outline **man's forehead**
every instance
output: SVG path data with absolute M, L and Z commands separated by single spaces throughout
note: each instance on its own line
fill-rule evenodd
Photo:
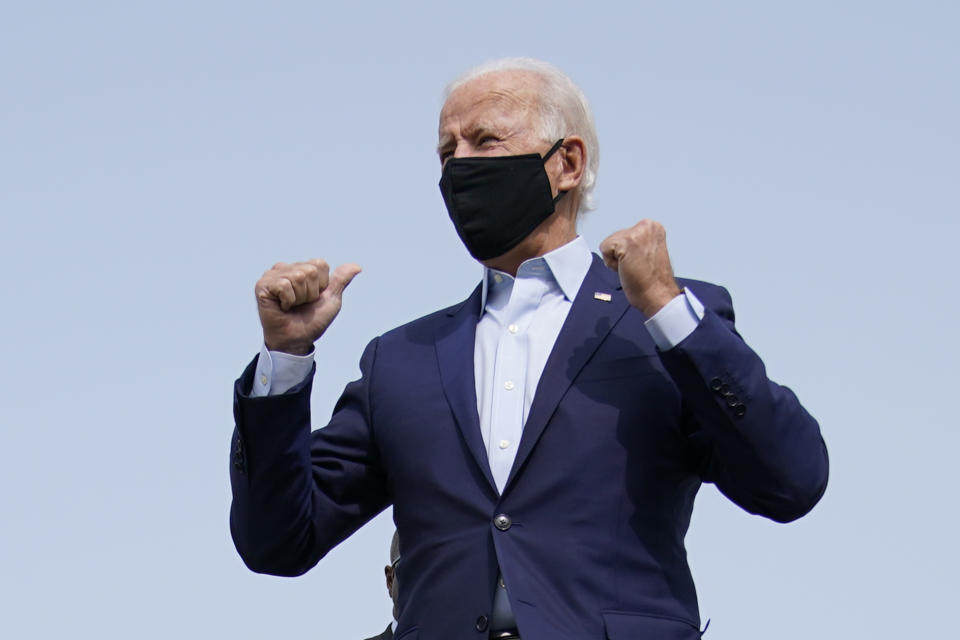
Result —
M 441 122 L 447 117 L 461 116 L 469 112 L 475 115 L 489 114 L 492 118 L 498 112 L 524 110 L 536 107 L 538 103 L 538 94 L 537 89 L 541 81 L 538 75 L 533 72 L 521 70 L 491 72 L 474 78 L 459 86 L 450 93 L 440 113 Z

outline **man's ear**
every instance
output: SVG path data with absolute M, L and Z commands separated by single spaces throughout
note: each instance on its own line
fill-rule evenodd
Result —
M 384 572 L 386 581 L 386 585 L 388 593 L 392 596 L 392 588 L 394 580 L 394 571 L 392 566 L 386 565 L 384 568 Z
M 572 191 L 580 185 L 585 169 L 587 161 L 585 143 L 579 136 L 570 136 L 565 138 L 563 144 L 554 154 L 560 158 L 561 166 L 561 171 L 556 184 L 558 191 Z

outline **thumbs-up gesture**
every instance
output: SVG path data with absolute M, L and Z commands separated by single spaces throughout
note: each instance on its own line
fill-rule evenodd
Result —
M 268 349 L 301 355 L 309 353 L 313 348 L 313 344 L 326 330 L 341 309 L 343 290 L 362 269 L 357 265 L 350 263 L 342 264 L 331 272 L 328 265 L 323 259 L 313 259 L 308 261 L 290 264 L 277 263 L 256 282 L 255 292 L 265 343 Z
M 666 243 L 666 232 L 661 224 L 651 220 L 643 220 L 632 227 L 615 232 L 603 241 L 600 247 L 603 259 L 607 266 L 617 271 L 625 294 L 630 304 L 641 311 L 648 317 L 652 316 L 681 292 L 674 278 Z

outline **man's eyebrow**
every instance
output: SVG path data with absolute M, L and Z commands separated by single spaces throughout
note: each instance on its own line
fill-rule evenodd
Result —
M 436 150 L 438 154 L 442 154 L 443 151 L 453 143 L 453 138 L 450 134 L 441 135 L 437 145 Z
M 494 120 L 481 120 L 467 125 L 461 132 L 463 136 L 469 139 L 482 134 L 504 135 L 504 127 Z M 437 152 L 440 156 L 449 147 L 455 144 L 455 137 L 449 134 L 445 134 L 440 137 L 437 147 Z

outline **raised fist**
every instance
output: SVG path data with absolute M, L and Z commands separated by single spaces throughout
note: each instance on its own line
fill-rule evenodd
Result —
M 617 271 L 625 294 L 630 304 L 644 313 L 648 318 L 652 316 L 681 292 L 674 278 L 666 243 L 666 232 L 660 223 L 650 220 L 643 220 L 632 227 L 615 232 L 605 239 L 600 246 L 603 259 L 607 266 Z

